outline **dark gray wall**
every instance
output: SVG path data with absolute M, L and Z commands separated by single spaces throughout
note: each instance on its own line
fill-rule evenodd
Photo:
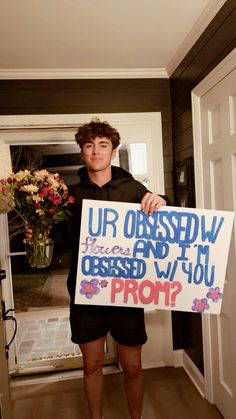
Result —
M 173 151 L 174 161 L 181 160 L 193 155 L 193 139 L 192 122 L 191 99 L 191 90 L 218 64 L 236 47 L 236 0 L 228 0 L 216 16 L 172 75 L 170 79 L 171 87 L 172 117 L 173 143 Z
M 175 205 L 179 202 L 180 189 L 177 185 L 176 167 L 186 159 L 193 157 L 193 136 L 192 121 L 191 98 L 191 90 L 218 64 L 236 47 L 236 0 L 228 0 L 190 51 L 172 75 L 170 79 L 172 110 L 172 122 L 173 156 L 174 163 L 173 170 L 173 174 L 175 197 Z M 196 314 L 175 312 L 172 316 L 173 324 L 173 329 L 178 332 L 174 334 L 174 345 L 175 349 L 183 347 L 199 369 L 203 372 L 202 334 L 201 319 L 201 315 Z M 194 189 L 194 180 L 190 186 Z
M 8 80 L 0 81 L 0 114 L 4 115 L 15 114 L 64 114 L 69 113 L 73 114 L 100 113 L 161 112 L 162 118 L 163 143 L 164 157 L 165 191 L 173 203 L 172 168 L 172 149 L 171 126 L 171 111 L 169 81 L 168 79 L 129 79 L 117 80 L 108 80 Z M 156 175 L 158 177 L 158 167 Z

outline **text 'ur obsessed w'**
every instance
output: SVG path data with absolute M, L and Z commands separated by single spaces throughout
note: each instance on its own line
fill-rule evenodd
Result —
M 120 212 L 113 208 L 88 206 L 86 226 L 80 245 L 80 271 L 83 279 L 90 278 L 92 287 L 96 282 L 96 296 L 100 291 L 99 282 L 106 279 L 108 284 L 110 304 L 114 304 L 118 302 L 122 304 L 145 305 L 149 304 L 175 307 L 176 299 L 181 295 L 183 287 L 192 286 L 212 288 L 215 284 L 215 259 L 212 255 L 212 249 L 220 239 L 225 217 L 221 215 L 215 215 L 209 218 L 205 214 L 200 215 L 190 210 L 164 209 L 156 212 L 151 216 L 146 215 L 139 209 L 128 209 L 120 217 Z

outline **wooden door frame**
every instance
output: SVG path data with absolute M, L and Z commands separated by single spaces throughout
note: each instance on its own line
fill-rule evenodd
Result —
M 0 358 L 1 372 L 0 395 L 0 417 L 3 419 L 12 419 L 11 399 L 10 388 L 10 383 L 9 376 L 8 365 L 5 348 L 6 347 L 5 326 L 3 321 L 3 317 L 2 306 L 0 308 Z M 2 305 L 2 286 L 0 280 L 0 302 Z
M 201 97 L 207 93 L 210 90 L 232 71 L 236 66 L 236 47 L 232 52 L 199 83 L 193 90 L 191 94 L 192 96 L 192 109 L 193 131 L 194 162 L 195 180 L 196 206 L 198 208 L 205 208 L 204 195 L 204 184 L 202 176 L 203 171 L 202 170 L 203 165 L 202 160 L 202 147 L 201 124 Z M 212 346 L 211 329 L 211 315 L 205 313 L 202 317 L 203 349 L 204 363 L 204 376 L 205 396 L 209 402 L 214 403 L 213 382 L 213 361 L 212 354 L 213 350 Z
M 57 114 L 23 115 L 4 115 L 0 116 L 0 145 L 4 144 L 6 155 L 5 161 L 9 158 L 7 148 L 9 144 L 23 144 L 32 141 L 32 131 L 34 134 L 34 142 L 47 143 L 47 130 L 51 130 L 53 136 L 51 144 L 65 141 L 69 143 L 74 136 L 78 126 L 94 117 L 104 120 L 109 117 L 108 121 L 119 130 L 122 136 L 122 128 L 127 125 L 133 127 L 138 125 L 140 137 L 138 141 L 143 142 L 143 135 L 146 131 L 156 142 L 150 142 L 147 158 L 152 157 L 148 170 L 155 172 L 155 168 L 158 167 L 159 176 L 153 176 L 153 181 L 150 185 L 150 189 L 161 194 L 165 193 L 164 188 L 164 174 L 162 133 L 161 112 L 142 112 L 140 113 L 81 114 Z M 146 313 L 147 319 L 152 319 L 145 324 L 149 333 L 149 326 L 152 333 L 149 339 L 143 350 L 143 362 L 144 368 L 147 368 L 174 364 L 174 357 L 171 322 L 171 312 L 167 311 L 161 312 L 157 310 L 150 313 Z M 150 346 L 156 341 L 157 335 L 152 331 L 153 317 L 158 315 L 162 318 L 163 331 L 159 324 L 159 332 L 163 337 L 163 363 L 159 364 L 158 357 L 159 351 L 153 351 Z M 6 299 L 10 303 L 12 297 L 9 292 Z M 10 353 L 10 363 L 14 364 L 14 360 Z M 4 249 L 5 254 L 9 254 L 9 249 Z M 14 141 L 12 141 L 12 132 L 14 132 Z M 0 239 L 0 257 L 1 255 L 1 237 Z M 25 133 L 22 139 L 22 132 Z M 7 229 L 6 222 L 4 227 Z M 8 334 L 12 331 L 7 330 Z

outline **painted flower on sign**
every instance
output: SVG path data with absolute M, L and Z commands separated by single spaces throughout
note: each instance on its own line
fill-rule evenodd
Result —
M 82 280 L 81 283 L 80 295 L 85 295 L 86 298 L 90 299 L 95 295 L 97 295 L 100 291 L 99 285 L 99 281 L 97 279 L 96 279 L 89 280 Z
M 207 298 L 212 300 L 214 302 L 218 302 L 221 298 L 222 300 L 223 295 L 220 291 L 220 288 L 218 287 L 214 287 L 216 288 L 210 288 L 209 291 L 206 296 L 207 296 Z
M 108 284 L 108 281 L 106 280 L 101 280 L 100 283 L 101 288 L 106 288 Z
M 199 299 L 195 298 L 193 302 L 192 310 L 197 312 L 199 313 L 203 313 L 204 311 L 209 309 L 209 306 L 207 298 Z

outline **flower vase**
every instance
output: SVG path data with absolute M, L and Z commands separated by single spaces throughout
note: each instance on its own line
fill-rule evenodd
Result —
M 53 254 L 53 250 L 54 244 L 52 238 L 49 237 L 47 228 L 41 225 L 31 226 L 32 232 L 32 238 L 25 239 L 25 247 L 27 258 L 29 263 L 32 268 L 45 268 L 49 266 L 51 262 Z

